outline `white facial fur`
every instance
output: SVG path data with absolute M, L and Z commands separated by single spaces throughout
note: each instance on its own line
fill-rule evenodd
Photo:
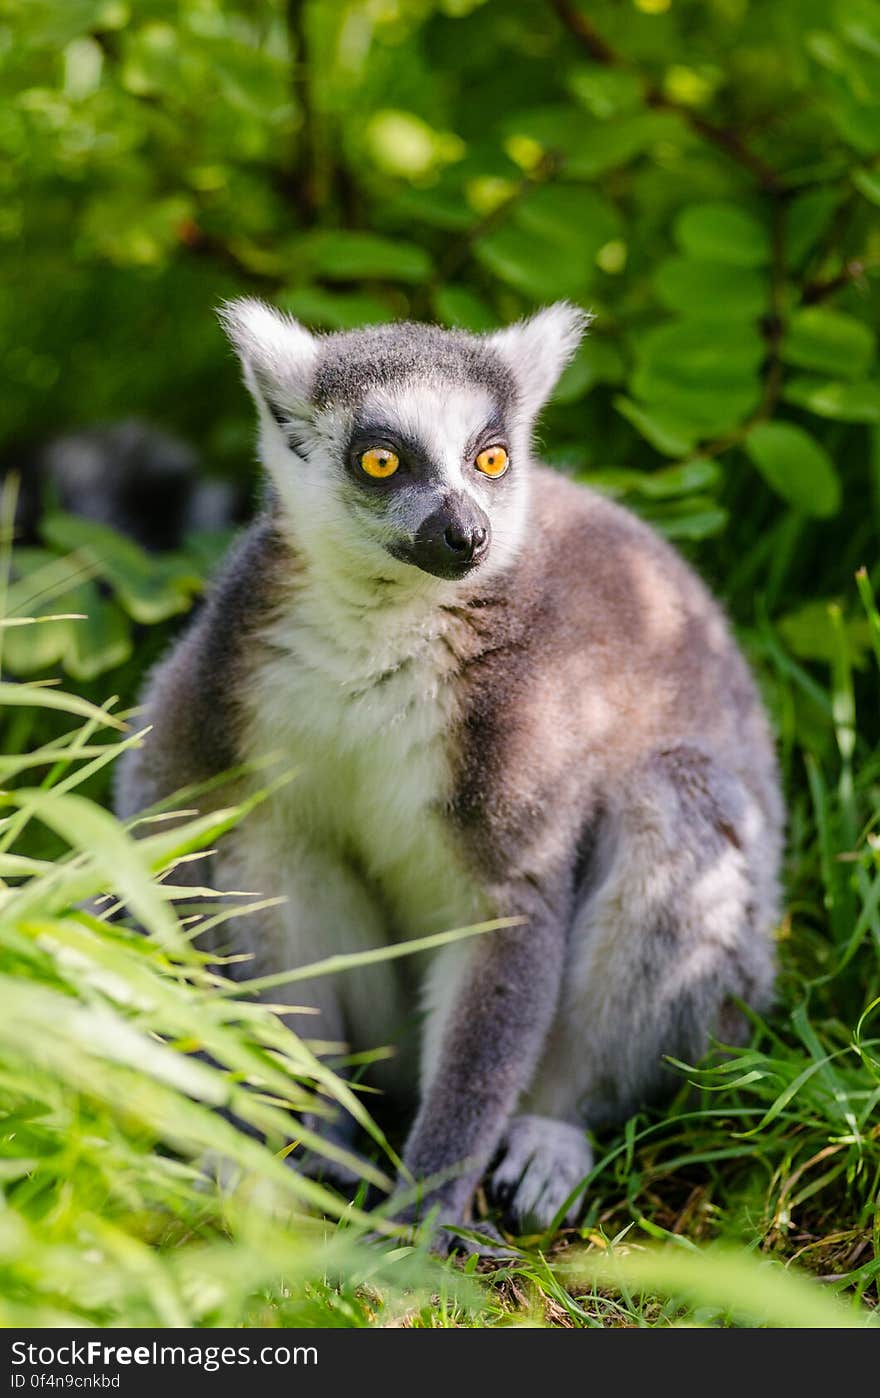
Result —
M 495 482 L 479 474 L 468 447 L 491 419 L 496 408 L 490 391 L 478 385 L 449 385 L 426 378 L 387 385 L 372 391 L 364 401 L 365 414 L 395 425 L 404 435 L 420 443 L 443 474 L 438 490 L 460 494 L 476 502 L 491 519 L 492 542 L 488 557 L 476 576 L 482 580 L 506 568 L 516 556 L 525 526 L 528 495 L 528 434 L 520 432 L 508 443 L 512 463 L 508 479 Z M 387 519 L 399 532 L 399 538 L 412 538 L 426 513 L 421 491 L 417 488 L 398 491 L 390 498 Z M 371 522 L 369 512 L 357 512 L 367 530 Z

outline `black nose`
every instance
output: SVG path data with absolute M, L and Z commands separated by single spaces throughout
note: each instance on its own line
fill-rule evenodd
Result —
M 435 576 L 450 579 L 462 578 L 479 566 L 491 547 L 491 526 L 488 516 L 474 500 L 463 494 L 443 497 L 436 509 L 422 520 L 411 542 L 393 545 L 390 550 L 395 556 Z
M 447 547 L 455 556 L 463 561 L 472 561 L 485 547 L 488 535 L 486 529 L 479 526 L 469 529 L 458 523 L 448 525 L 444 532 L 444 541 Z

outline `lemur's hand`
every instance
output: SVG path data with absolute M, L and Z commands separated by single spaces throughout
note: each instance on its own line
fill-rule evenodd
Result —
M 583 1193 L 579 1192 L 593 1167 L 593 1155 L 584 1128 L 538 1115 L 520 1115 L 513 1118 L 506 1129 L 487 1187 L 491 1201 L 498 1206 L 505 1222 L 517 1233 L 544 1233 L 557 1221 L 570 1226 L 575 1224 L 582 1207 Z

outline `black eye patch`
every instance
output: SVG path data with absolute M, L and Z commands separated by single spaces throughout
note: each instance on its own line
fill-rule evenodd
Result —
M 380 487 L 385 489 L 410 481 L 429 478 L 432 471 L 436 475 L 438 470 L 422 446 L 413 438 L 391 428 L 385 422 L 365 420 L 357 423 L 350 438 L 347 453 L 348 466 L 355 479 L 370 488 Z M 378 479 L 368 476 L 361 467 L 360 462 L 364 452 L 372 448 L 384 448 L 398 456 L 401 465 L 393 475 Z

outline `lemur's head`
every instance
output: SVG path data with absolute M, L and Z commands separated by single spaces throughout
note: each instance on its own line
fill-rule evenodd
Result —
M 482 336 L 415 323 L 395 323 L 349 332 L 314 335 L 289 316 L 249 297 L 226 304 L 220 315 L 243 364 L 245 379 L 259 409 L 261 454 L 299 547 L 311 558 L 354 579 L 408 583 L 427 576 L 454 581 L 503 567 L 514 558 L 528 530 L 527 486 L 530 438 L 534 421 L 578 343 L 589 317 L 563 301 L 503 330 Z

